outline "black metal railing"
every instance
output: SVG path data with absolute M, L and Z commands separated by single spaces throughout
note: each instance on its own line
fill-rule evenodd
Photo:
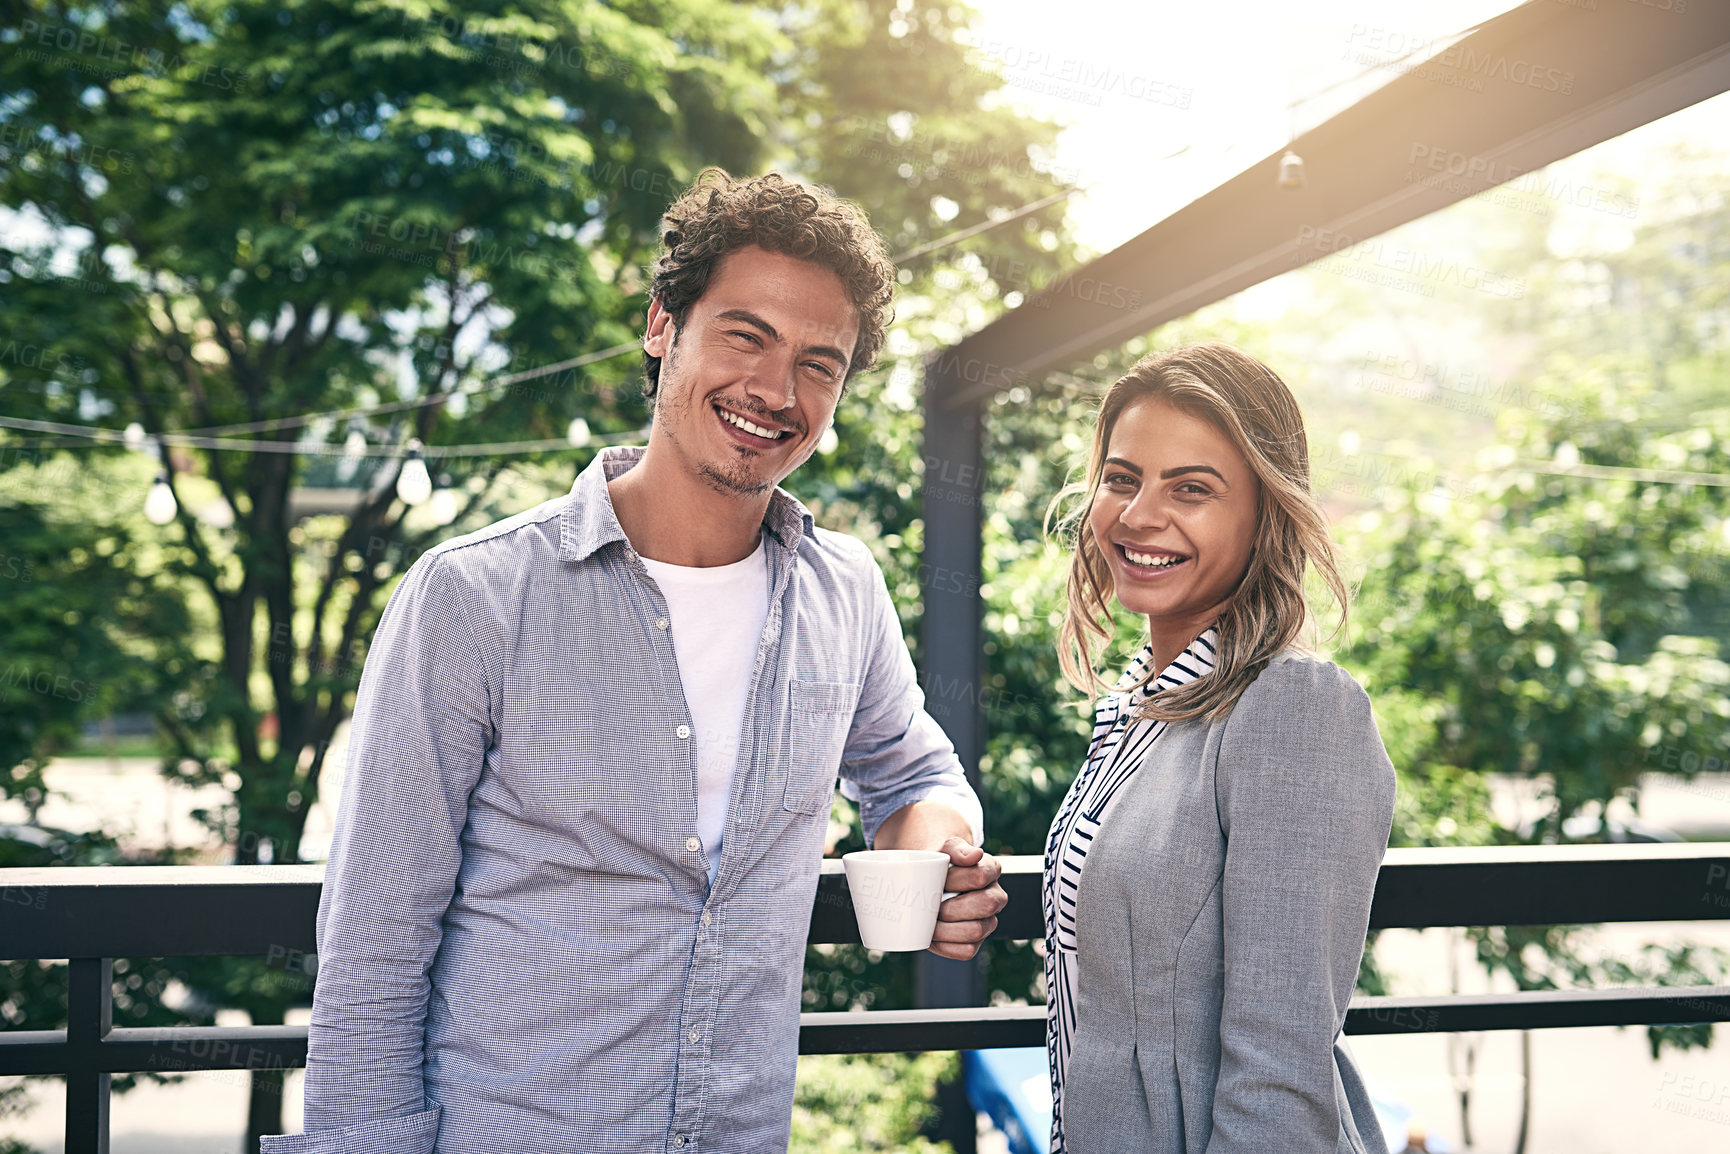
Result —
M 67 1084 L 66 1154 L 107 1154 L 109 1077 L 123 1071 L 287 1070 L 305 1065 L 306 1027 L 113 1028 L 112 959 L 123 957 L 255 956 L 299 960 L 311 954 L 323 867 L 316 866 L 0 869 L 0 959 L 70 959 L 68 1029 L 0 1032 L 0 1075 L 63 1074 Z M 1371 917 L 1372 928 L 1730 920 L 1730 843 L 1390 850 L 1380 872 Z M 1730 1021 L 1730 986 L 1354 999 L 1347 1013 L 1347 1033 L 1380 1034 Z M 1044 1044 L 1043 1005 L 802 1014 L 801 1053 L 845 1053 L 977 1049 Z M 1042 937 L 1039 858 L 1009 857 L 1003 880 L 1011 901 L 993 937 L 1018 941 Z M 859 941 L 839 862 L 825 862 L 813 911 L 810 941 L 820 944 Z

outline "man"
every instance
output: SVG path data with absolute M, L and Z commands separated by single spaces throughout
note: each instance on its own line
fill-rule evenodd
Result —
M 320 967 L 309 1040 L 305 1135 L 265 1139 L 266 1154 L 532 1154 L 661 1151 L 759 1154 L 788 1144 L 804 947 L 836 773 L 859 801 L 867 838 L 878 848 L 942 849 L 953 860 L 933 952 L 971 958 L 1005 902 L 997 862 L 981 851 L 980 809 L 947 740 L 927 714 L 884 580 L 865 545 L 814 526 L 809 512 L 776 485 L 814 452 L 850 376 L 875 362 L 889 317 L 894 269 L 857 209 L 773 174 L 743 183 L 711 171 L 668 210 L 644 339 L 647 385 L 656 412 L 646 448 L 603 450 L 565 496 L 435 548 L 415 564 L 391 597 L 364 670 L 318 928 Z

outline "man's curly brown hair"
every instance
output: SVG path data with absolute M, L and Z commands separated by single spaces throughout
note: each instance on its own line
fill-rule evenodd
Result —
M 753 245 L 825 267 L 839 277 L 859 317 L 860 327 L 846 379 L 875 365 L 892 318 L 895 270 L 884 245 L 861 209 L 823 188 L 805 186 L 774 172 L 740 181 L 719 168 L 709 168 L 668 208 L 663 217 L 663 251 L 653 267 L 651 292 L 680 328 L 707 286 L 722 257 L 735 250 Z M 658 387 L 661 358 L 645 354 L 645 396 L 653 398 Z

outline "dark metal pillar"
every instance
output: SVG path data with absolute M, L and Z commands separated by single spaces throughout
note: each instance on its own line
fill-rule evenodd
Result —
M 940 354 L 927 364 L 924 394 L 923 487 L 924 543 L 920 576 L 923 609 L 921 623 L 923 659 L 922 680 L 928 709 L 946 731 L 974 789 L 984 799 L 979 762 L 985 743 L 983 609 L 980 597 L 983 513 L 983 400 L 952 408 L 945 403 L 968 380 L 963 366 Z M 983 956 L 963 963 L 923 952 L 916 961 L 915 1004 L 923 1008 L 983 1005 L 985 991 Z M 941 1135 L 962 1154 L 975 1150 L 974 1117 L 959 1083 L 940 1087 Z

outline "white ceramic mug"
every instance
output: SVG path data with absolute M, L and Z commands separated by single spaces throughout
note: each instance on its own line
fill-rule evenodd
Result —
M 942 887 L 952 860 L 947 854 L 936 851 L 900 850 L 867 850 L 844 854 L 842 860 L 863 944 L 870 949 L 882 951 L 918 951 L 930 947 L 941 902 L 954 894 L 945 894 Z

